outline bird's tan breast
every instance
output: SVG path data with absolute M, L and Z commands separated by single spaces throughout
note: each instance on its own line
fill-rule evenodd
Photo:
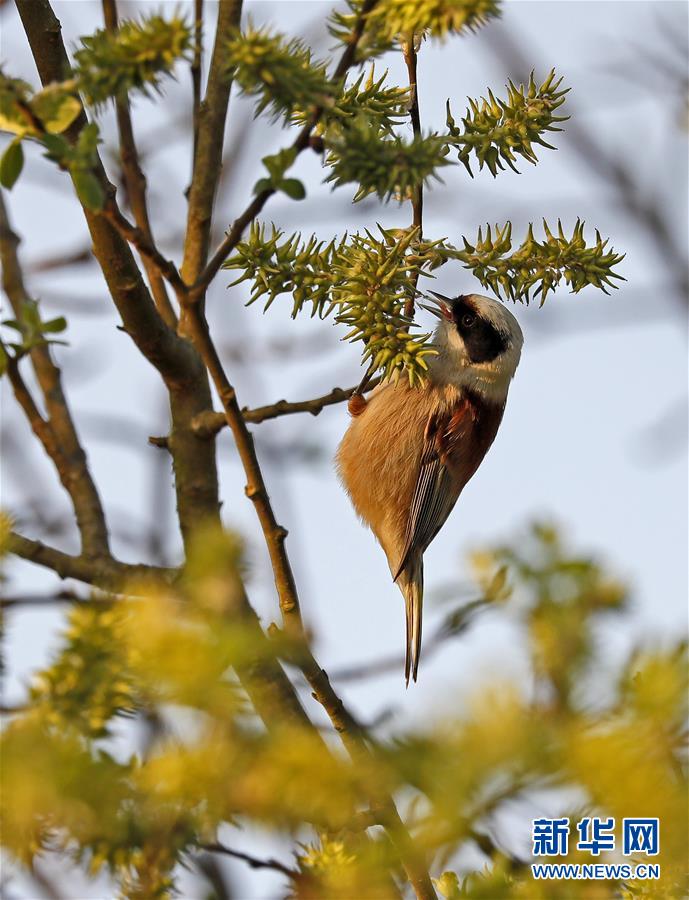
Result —
M 338 450 L 337 459 L 338 470 L 357 513 L 371 528 L 385 550 L 391 565 L 395 564 L 404 541 L 410 508 L 418 477 L 429 423 L 436 422 L 438 452 L 451 474 L 455 500 L 479 466 L 496 435 L 505 405 L 487 405 L 475 396 L 452 386 L 435 386 L 420 392 L 403 385 L 387 385 L 373 393 L 365 409 L 352 420 Z
M 450 386 L 423 391 L 412 389 L 405 385 L 386 385 L 373 393 L 364 412 L 352 420 L 338 450 L 337 459 L 338 470 L 358 514 L 372 529 L 387 551 L 382 533 L 404 532 L 420 466 L 425 428 L 431 413 L 439 409 L 450 410 L 459 399 L 458 391 Z

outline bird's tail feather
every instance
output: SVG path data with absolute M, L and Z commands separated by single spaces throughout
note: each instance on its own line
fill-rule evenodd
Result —
M 405 676 L 407 687 L 411 676 L 416 683 L 420 659 L 422 630 L 423 594 L 423 560 L 420 556 L 410 558 L 400 581 L 400 585 L 405 601 L 406 623 L 406 643 Z

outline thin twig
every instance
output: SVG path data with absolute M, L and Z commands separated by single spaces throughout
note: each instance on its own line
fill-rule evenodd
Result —
M 8 548 L 9 552 L 26 560 L 50 569 L 63 578 L 72 578 L 90 584 L 107 588 L 131 579 L 154 578 L 172 581 L 179 573 L 178 569 L 123 563 L 109 556 L 98 558 L 84 556 L 72 556 L 36 540 L 30 539 L 14 531 L 10 533 Z
M 411 34 L 402 44 L 405 63 L 407 68 L 410 91 L 410 104 L 409 111 L 414 137 L 420 140 L 421 136 L 421 129 L 417 74 L 417 52 L 415 44 L 415 35 Z M 413 212 L 412 226 L 418 229 L 417 239 L 421 241 L 423 225 L 423 180 L 414 187 L 413 195 L 411 200 Z M 411 276 L 412 288 L 405 306 L 405 316 L 411 319 L 414 315 L 414 298 L 419 275 L 418 271 Z
M 269 552 L 280 605 L 286 627 L 293 633 L 303 633 L 295 581 L 284 545 L 288 532 L 277 523 L 269 498 L 251 435 L 243 418 L 237 399 L 235 390 L 227 377 L 209 332 L 203 312 L 198 304 L 188 304 L 185 309 L 188 332 L 208 371 L 215 386 L 243 466 L 247 481 L 245 492 L 252 501 L 260 522 Z
M 251 409 L 243 408 L 241 412 L 245 422 L 254 424 L 284 416 L 305 412 L 317 416 L 326 407 L 347 401 L 355 391 L 354 387 L 346 389 L 337 387 L 326 394 L 312 399 L 301 401 L 293 401 L 281 400 L 275 403 Z M 222 413 L 208 410 L 195 417 L 192 423 L 192 427 L 197 435 L 202 438 L 209 439 L 215 437 L 227 424 L 226 415 Z M 374 387 L 379 383 L 379 379 L 375 379 L 369 387 Z M 159 446 L 157 438 L 152 441 L 149 437 L 149 441 Z
M 88 597 L 84 598 L 69 590 L 64 590 L 48 594 L 26 595 L 7 597 L 0 597 L 0 609 L 23 608 L 50 607 L 66 603 L 97 604 L 112 602 L 107 600 Z
M 204 295 L 206 289 L 219 270 L 226 258 L 239 242 L 246 227 L 260 212 L 269 198 L 276 192 L 273 188 L 267 188 L 259 193 L 234 222 L 225 237 L 212 256 L 208 264 L 193 284 L 191 290 L 192 300 L 197 301 Z M 365 27 L 367 17 L 378 0 L 364 0 L 360 13 L 346 48 L 341 57 L 333 77 L 335 81 L 344 77 L 351 66 L 355 63 L 357 46 Z M 291 146 L 298 156 L 302 151 L 310 147 L 311 132 L 320 119 L 324 111 L 324 107 L 317 107 L 310 120 L 302 129 Z
M 28 707 L 24 704 L 6 704 L 2 703 L 4 704 L 0 704 L 0 715 L 15 715 L 25 711 Z
M 174 263 L 163 256 L 154 243 L 150 234 L 138 225 L 134 225 L 122 214 L 113 197 L 109 197 L 102 211 L 102 215 L 109 221 L 122 237 L 137 249 L 145 261 L 152 265 L 161 276 L 165 278 L 174 290 L 180 302 L 182 297 L 186 294 L 187 289 Z
M 62 483 L 69 495 L 74 509 L 84 551 L 97 555 L 109 552 L 108 532 L 103 505 L 91 474 L 85 452 L 81 444 L 62 384 L 61 371 L 55 363 L 49 347 L 44 343 L 31 348 L 28 354 L 45 403 L 47 422 L 43 419 L 24 384 L 16 362 L 11 363 L 8 373 L 17 396 L 32 427 L 55 465 Z M 17 320 L 22 322 L 24 306 L 30 299 L 25 288 L 18 252 L 19 239 L 12 229 L 2 196 L 0 196 L 0 259 L 2 263 L 2 285 Z
M 229 38 L 240 22 L 242 7 L 242 0 L 220 0 L 214 45 L 211 57 L 206 91 L 203 101 L 199 106 L 197 120 L 198 124 L 189 197 L 183 261 L 181 267 L 182 277 L 187 284 L 192 284 L 197 280 L 207 261 L 214 200 L 220 175 L 225 128 L 232 81 L 231 72 L 227 64 Z
M 289 634 L 300 636 L 304 634 L 296 585 L 285 545 L 287 533 L 276 521 L 251 436 L 240 410 L 235 391 L 228 379 L 211 338 L 202 309 L 195 302 L 186 309 L 189 333 L 211 376 L 224 409 L 247 478 L 246 493 L 254 504 L 268 548 L 285 629 Z M 332 687 L 327 674 L 316 661 L 307 644 L 302 642 L 296 661 L 311 687 L 314 698 L 323 706 L 354 762 L 369 763 L 371 756 L 366 732 L 347 709 Z M 401 862 L 419 900 L 429 900 L 436 897 L 425 863 L 416 849 L 391 797 L 383 794 L 370 805 L 380 816 L 397 851 Z
M 120 154 L 123 174 L 130 206 L 137 225 L 152 246 L 154 245 L 146 198 L 146 178 L 141 168 L 131 120 L 129 99 L 117 97 L 115 103 L 116 113 L 120 143 Z M 153 297 L 161 317 L 174 330 L 177 324 L 177 318 L 168 296 L 162 274 L 149 258 L 143 256 L 143 262 Z M 116 0 L 102 0 L 106 29 L 113 32 L 118 29 L 118 17 Z
M 291 879 L 298 880 L 303 878 L 302 873 L 287 866 L 273 858 L 263 859 L 254 856 L 240 851 L 235 850 L 220 843 L 211 843 L 209 844 L 200 844 L 199 848 L 208 852 L 217 853 L 237 859 L 246 863 L 253 869 L 270 869 L 282 873 Z
M 193 153 L 192 160 L 195 160 L 197 155 L 199 124 L 199 116 L 201 97 L 201 86 L 203 51 L 203 0 L 194 0 L 194 19 L 193 56 L 190 68 L 192 83 L 192 117 L 193 139 Z

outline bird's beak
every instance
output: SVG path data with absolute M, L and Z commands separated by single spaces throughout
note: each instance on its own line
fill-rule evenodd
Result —
M 431 306 L 421 303 L 419 305 L 440 319 L 452 320 L 452 307 L 451 309 L 452 300 L 433 291 L 428 291 L 435 299 L 430 301 L 435 305 Z

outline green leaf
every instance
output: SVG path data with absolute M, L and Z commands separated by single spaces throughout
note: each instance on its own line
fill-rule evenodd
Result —
M 6 352 L 3 346 L 0 344 L 0 376 L 2 376 L 6 373 L 8 366 L 9 360 Z
M 70 146 L 66 140 L 58 135 L 52 134 L 46 134 L 41 137 L 41 142 L 48 152 L 46 155 L 48 159 L 60 163 L 70 154 Z
M 67 327 L 67 321 L 65 317 L 61 316 L 42 323 L 41 330 L 45 333 L 58 333 L 64 331 Z
M 78 198 L 84 207 L 92 211 L 98 211 L 102 209 L 105 197 L 103 190 L 96 176 L 92 172 L 76 169 L 72 174 L 73 181 Z
M 31 86 L 22 80 L 8 77 L 0 70 L 0 130 L 22 135 L 33 131 L 26 115 L 26 108 L 29 104 L 31 93 Z
M 292 147 L 288 147 L 281 150 L 276 154 L 263 157 L 262 161 L 274 181 L 278 181 L 287 169 L 292 165 L 296 158 L 296 149 Z
M 22 145 L 20 140 L 14 140 L 9 145 L 0 161 L 0 184 L 7 189 L 11 190 L 21 173 L 24 163 L 24 155 Z
M 305 198 L 306 192 L 304 185 L 300 180 L 292 178 L 281 180 L 278 185 L 278 189 L 284 192 L 293 200 L 301 200 Z
M 254 194 L 259 194 L 266 190 L 269 190 L 273 188 L 273 182 L 268 178 L 263 178 L 258 180 L 254 186 L 253 190 Z
M 122 98 L 134 90 L 149 96 L 151 88 L 158 90 L 163 75 L 170 75 L 177 61 L 187 56 L 191 43 L 191 31 L 184 19 L 177 15 L 168 20 L 157 14 L 138 21 L 124 20 L 116 32 L 98 30 L 92 35 L 81 38 L 82 47 L 75 52 L 75 74 L 79 89 L 90 105 L 98 106 L 112 97 Z

